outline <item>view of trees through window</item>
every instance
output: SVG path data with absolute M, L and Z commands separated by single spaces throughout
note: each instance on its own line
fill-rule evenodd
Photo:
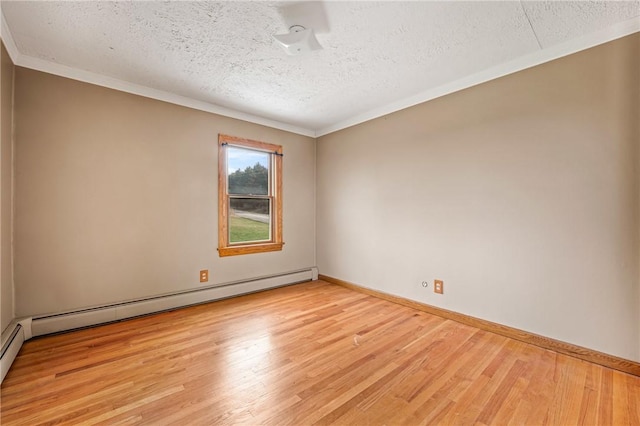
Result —
M 228 175 L 229 193 L 232 194 L 241 194 L 264 195 L 268 195 L 268 168 L 257 162 L 254 166 L 247 166 L 244 170 L 238 169 Z

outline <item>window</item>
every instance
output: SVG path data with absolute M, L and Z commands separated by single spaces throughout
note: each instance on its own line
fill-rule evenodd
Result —
M 220 134 L 218 143 L 219 203 L 218 227 L 219 235 L 218 256 L 229 256 L 282 250 L 282 153 L 282 146 Z

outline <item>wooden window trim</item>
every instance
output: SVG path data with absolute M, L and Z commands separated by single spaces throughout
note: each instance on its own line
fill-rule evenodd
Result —
M 218 238 L 218 252 L 220 257 L 276 251 L 281 251 L 284 244 L 282 237 L 282 147 L 279 145 L 221 134 L 219 134 L 218 143 Z M 273 156 L 273 168 L 271 180 L 273 201 L 272 210 L 272 221 L 271 240 L 266 242 L 243 244 L 230 244 L 229 237 L 228 221 L 229 215 L 229 207 L 227 189 L 227 156 L 225 150 L 226 144 L 235 146 L 279 154 Z

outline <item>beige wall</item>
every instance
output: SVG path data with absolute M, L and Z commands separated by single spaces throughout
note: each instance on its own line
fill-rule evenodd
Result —
M 209 269 L 213 284 L 295 270 L 317 264 L 322 273 L 376 289 L 640 361 L 640 177 L 640 63 L 640 34 L 620 40 L 454 94 L 324 137 L 313 139 L 29 70 L 15 67 L 15 253 L 16 316 L 47 314 L 198 288 L 198 270 Z M 285 145 L 284 179 L 285 251 L 220 259 L 217 255 L 216 134 L 226 133 Z M 11 174 L 11 109 L 5 88 L 13 69 L 3 48 L 2 69 L 2 328 L 14 317 L 10 258 L 4 255 L 10 248 Z M 445 279 L 445 295 L 437 296 L 420 282 Z
M 0 293 L 0 330 L 4 330 L 14 317 L 12 268 L 11 253 L 11 226 L 12 204 L 12 118 L 13 84 L 14 66 L 3 43 L 1 47 L 1 64 L 0 78 L 1 82 L 0 97 L 0 136 L 1 140 L 0 167 L 1 180 L 0 197 L 0 273 L 1 280 Z
M 45 314 L 199 288 L 199 269 L 209 269 L 211 284 L 275 274 L 315 266 L 315 139 L 305 137 L 22 68 L 16 66 L 15 135 L 15 267 L 16 313 L 21 316 Z M 284 251 L 220 259 L 217 254 L 217 133 L 222 133 L 282 144 L 284 151 Z
M 317 261 L 321 273 L 379 290 L 631 359 L 640 360 L 639 300 L 639 197 L 640 33 L 322 137 L 317 142 Z M 423 279 L 432 283 L 434 278 L 443 279 L 446 293 L 442 296 L 420 286 Z

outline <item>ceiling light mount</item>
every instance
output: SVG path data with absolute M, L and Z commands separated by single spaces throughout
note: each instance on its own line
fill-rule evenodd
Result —
M 300 32 L 306 30 L 306 29 L 304 26 L 300 25 L 292 25 L 289 29 L 290 32 Z
M 289 33 L 285 34 L 277 34 L 272 37 L 279 43 L 288 55 L 298 55 L 315 50 L 323 49 L 316 38 L 313 29 L 308 29 L 301 25 L 292 25 L 289 29 Z

